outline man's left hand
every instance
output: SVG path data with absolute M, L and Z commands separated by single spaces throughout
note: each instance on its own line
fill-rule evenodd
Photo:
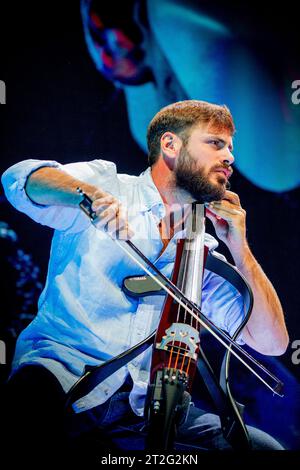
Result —
M 224 242 L 228 247 L 232 255 L 241 255 L 243 250 L 247 247 L 246 234 L 246 211 L 241 206 L 239 196 L 234 192 L 227 190 L 224 197 L 221 201 L 215 201 L 208 204 L 206 214 L 213 224 L 218 238 Z

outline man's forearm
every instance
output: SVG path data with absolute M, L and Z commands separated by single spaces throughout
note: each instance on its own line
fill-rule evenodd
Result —
M 38 204 L 47 205 L 66 205 L 73 206 L 78 205 L 79 200 L 81 199 L 75 188 L 80 186 L 85 193 L 91 197 L 99 189 L 92 185 L 87 184 L 56 168 L 48 167 L 42 167 L 35 171 L 28 177 L 25 188 L 27 194 L 32 201 Z
M 244 332 L 244 339 L 247 344 L 263 354 L 275 355 L 279 355 L 284 353 L 287 347 L 289 339 L 285 324 L 283 311 L 278 297 L 274 288 L 251 252 L 249 247 L 246 247 L 242 255 L 235 259 L 236 265 L 240 272 L 245 276 L 253 291 L 254 301 L 253 310 Z

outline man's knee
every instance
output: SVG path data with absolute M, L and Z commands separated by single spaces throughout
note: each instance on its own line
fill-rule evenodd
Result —
M 222 450 L 231 450 L 232 448 L 228 441 L 224 438 L 221 427 L 220 419 L 218 415 L 210 413 L 206 413 L 196 408 L 191 408 L 188 418 L 185 424 L 179 428 L 178 441 L 186 445 L 191 444 L 194 446 L 198 446 L 199 448 Z M 247 426 L 247 428 L 251 442 L 251 448 L 254 450 L 284 450 L 280 443 L 267 433 L 251 426 Z
M 284 450 L 284 449 L 281 444 L 270 435 L 263 431 L 259 429 L 255 428 L 251 426 L 247 426 L 247 429 L 249 433 L 249 436 L 251 440 L 252 449 L 255 450 Z

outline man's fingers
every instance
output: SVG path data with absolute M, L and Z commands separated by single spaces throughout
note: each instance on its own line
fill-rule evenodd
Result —
M 110 235 L 113 239 L 121 239 L 126 240 L 133 237 L 134 233 L 132 229 L 129 227 L 128 220 L 128 214 L 126 209 L 114 198 L 110 196 L 106 196 L 108 197 L 97 199 L 99 200 L 95 201 L 92 207 L 95 212 L 97 216 L 94 221 L 94 225 L 99 229 L 103 230 Z
M 109 232 L 109 235 L 114 239 L 122 240 L 126 240 L 131 239 L 134 235 L 134 231 L 126 224 L 123 228 L 112 232 Z
M 240 205 L 240 200 L 239 195 L 233 192 L 232 191 L 226 190 L 225 195 L 223 199 L 223 201 L 227 201 L 226 200 L 235 205 L 241 206 Z
M 111 203 L 113 204 L 109 204 L 105 210 L 100 211 L 100 217 L 108 221 L 117 217 L 119 210 L 119 204 L 117 203 Z
M 231 219 L 231 217 L 235 215 L 239 215 L 242 213 L 242 209 L 240 207 L 239 209 L 215 202 L 216 203 L 210 203 L 209 208 L 210 211 L 215 214 L 221 216 L 226 220 Z
M 92 210 L 96 212 L 99 212 L 109 205 L 117 202 L 115 198 L 112 197 L 114 196 L 107 195 L 107 196 L 96 199 L 92 204 Z
M 238 204 L 233 203 L 227 200 L 224 199 L 220 201 L 214 201 L 210 203 L 209 204 L 208 206 L 209 208 L 222 209 L 231 213 L 236 213 L 245 212 L 243 208 Z

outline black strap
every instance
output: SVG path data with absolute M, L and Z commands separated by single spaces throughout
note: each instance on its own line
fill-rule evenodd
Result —
M 242 415 L 243 405 L 238 404 L 234 401 L 230 400 L 229 396 L 225 392 L 220 385 L 210 364 L 202 349 L 200 347 L 197 363 L 197 368 L 217 410 L 220 418 L 222 432 L 225 439 L 230 443 L 233 448 L 238 450 L 249 449 L 251 444 L 250 441 L 249 436 L 242 419 Z
M 153 331 L 147 338 L 128 350 L 113 358 L 98 366 L 86 366 L 84 375 L 74 384 L 67 394 L 65 406 L 70 412 L 72 406 L 75 402 L 89 393 L 98 385 L 114 373 L 143 352 L 153 344 L 156 331 Z
M 236 288 L 238 292 L 242 295 L 245 307 L 245 310 L 251 314 L 253 303 L 253 294 L 250 286 L 246 279 L 238 270 L 238 269 L 226 261 L 220 258 L 215 254 L 213 252 L 209 251 L 206 261 L 206 265 L 205 268 L 215 273 L 223 278 Z

